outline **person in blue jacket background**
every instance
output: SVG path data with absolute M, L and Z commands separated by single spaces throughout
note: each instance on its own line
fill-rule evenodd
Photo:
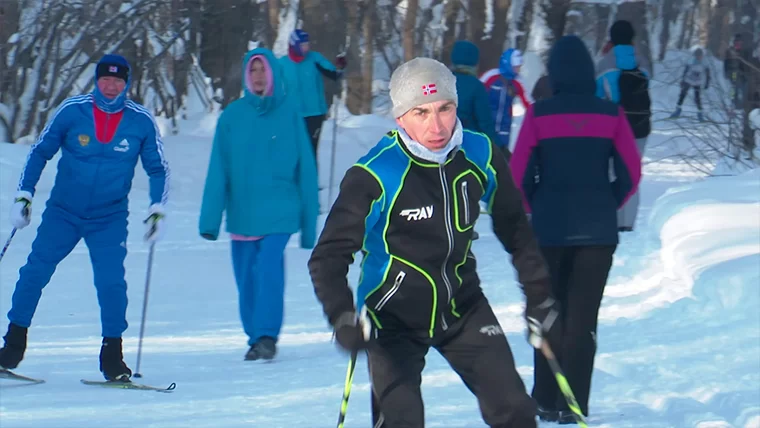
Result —
M 479 48 L 471 42 L 464 40 L 460 40 L 454 43 L 451 55 L 452 72 L 456 78 L 456 87 L 458 96 L 457 115 L 462 123 L 463 128 L 486 134 L 492 142 L 497 143 L 499 140 L 495 131 L 494 119 L 492 115 L 487 92 L 484 85 L 477 76 L 477 68 L 479 61 Z
M 625 20 L 617 20 L 609 29 L 610 40 L 612 47 L 600 60 L 596 66 L 596 93 L 597 97 L 609 100 L 621 106 L 625 112 L 635 138 L 639 155 L 644 156 L 648 137 L 651 132 L 652 101 L 649 94 L 650 66 L 644 57 L 637 56 L 634 44 L 635 32 L 632 24 Z M 618 226 L 620 232 L 629 232 L 633 231 L 637 218 L 640 198 L 640 193 L 636 192 L 618 212 Z
M 301 116 L 304 118 L 308 133 L 310 137 L 315 159 L 317 158 L 319 138 L 324 120 L 328 109 L 325 94 L 322 75 L 336 82 L 341 78 L 346 64 L 346 59 L 344 55 L 337 56 L 335 66 L 320 53 L 310 49 L 309 34 L 301 29 L 297 29 L 290 33 L 288 55 L 281 57 L 280 59 L 286 84 L 287 92 L 297 100 Z
M 127 290 L 124 262 L 126 255 L 128 199 L 138 157 L 149 177 L 150 203 L 145 239 L 155 243 L 162 235 L 169 184 L 169 167 L 164 157 L 161 137 L 153 117 L 147 109 L 127 98 L 130 81 L 130 66 L 123 56 L 107 54 L 96 65 L 94 92 L 89 94 L 72 97 L 64 101 L 43 129 L 36 143 L 31 148 L 21 175 L 16 198 L 11 210 L 11 222 L 15 228 L 22 229 L 30 224 L 32 201 L 39 178 L 48 161 L 60 150 L 62 154 L 58 163 L 56 178 L 26 264 L 20 270 L 8 317 L 10 322 L 3 347 L 0 351 L 0 368 L 15 369 L 23 358 L 28 330 L 43 290 L 58 265 L 74 248 L 82 238 L 89 249 L 100 308 L 103 340 L 100 355 L 100 370 L 107 380 L 128 380 L 132 373 L 123 360 L 121 336 L 126 329 Z
M 248 349 L 245 360 L 272 359 L 276 353 L 276 345 L 283 322 L 285 276 L 284 251 L 291 235 L 300 230 L 301 248 L 312 249 L 316 238 L 316 222 L 319 209 L 316 167 L 305 126 L 294 97 L 286 96 L 281 64 L 269 49 L 258 48 L 246 53 L 242 68 L 244 96 L 228 105 L 218 119 L 203 196 L 199 222 L 199 235 L 208 240 L 218 239 L 222 216 L 226 211 L 226 229 L 231 235 L 232 264 L 239 293 L 239 310 L 244 331 L 248 337 Z

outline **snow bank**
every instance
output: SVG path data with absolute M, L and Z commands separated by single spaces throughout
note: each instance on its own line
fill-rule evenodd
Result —
M 661 259 L 666 277 L 695 286 L 694 294 L 704 292 L 715 299 L 715 303 L 739 305 L 757 304 L 759 299 L 757 290 L 760 279 L 760 169 L 754 169 L 737 176 L 709 178 L 697 183 L 670 189 L 656 201 L 650 215 L 650 233 L 661 242 Z M 711 290 L 700 290 L 703 276 L 719 279 L 712 282 Z
M 760 130 L 760 108 L 752 110 L 752 111 L 749 116 L 750 122 L 752 127 L 757 130 Z

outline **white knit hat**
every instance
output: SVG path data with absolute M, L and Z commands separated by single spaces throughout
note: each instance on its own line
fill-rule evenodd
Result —
M 423 104 L 444 100 L 449 100 L 457 103 L 458 97 L 456 87 L 456 78 L 450 70 L 443 64 L 431 58 L 419 57 L 407 62 L 398 67 L 392 74 L 389 86 L 392 105 L 392 113 L 394 118 L 398 118 L 413 108 Z

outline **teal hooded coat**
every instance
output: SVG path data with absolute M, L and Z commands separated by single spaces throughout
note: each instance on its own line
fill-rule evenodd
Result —
M 286 93 L 281 64 L 268 48 L 256 48 L 244 56 L 242 79 L 244 96 L 228 105 L 218 118 L 203 196 L 198 230 L 204 238 L 214 240 L 218 238 L 223 213 L 226 212 L 226 232 L 248 236 L 261 236 L 280 233 L 291 234 L 301 230 L 301 248 L 313 248 L 316 237 L 316 223 L 319 211 L 317 173 L 314 155 L 304 122 L 295 99 Z M 271 96 L 258 96 L 251 92 L 246 82 L 249 66 L 255 56 L 266 60 L 271 71 Z

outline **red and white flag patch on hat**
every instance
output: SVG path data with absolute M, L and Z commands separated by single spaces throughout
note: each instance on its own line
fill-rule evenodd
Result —
M 109 66 L 109 67 L 108 71 L 112 73 L 114 73 L 118 72 L 118 67 L 116 66 Z
M 423 95 L 425 95 L 425 96 L 437 93 L 436 84 L 434 83 L 429 83 L 431 84 L 423 85 L 422 87 Z

